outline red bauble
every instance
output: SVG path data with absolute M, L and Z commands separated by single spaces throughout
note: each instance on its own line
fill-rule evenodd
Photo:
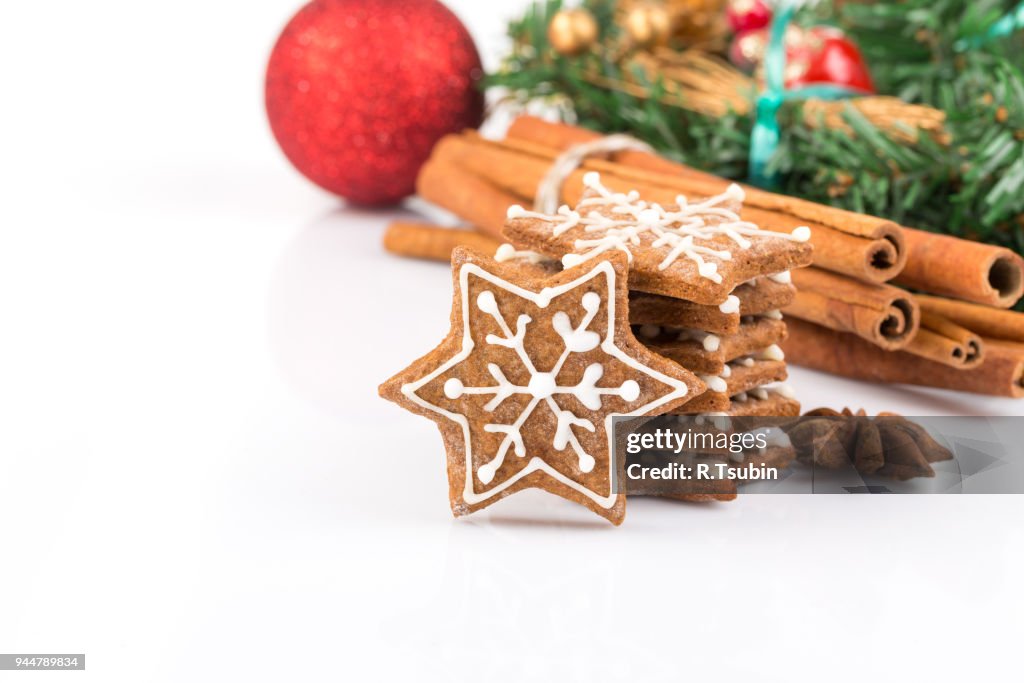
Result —
M 803 74 L 793 79 L 793 85 L 802 85 L 816 83 L 826 83 L 846 86 L 870 93 L 876 92 L 867 66 L 857 45 L 838 30 L 826 27 L 811 28 L 812 55 Z
M 773 15 L 770 7 L 762 0 L 729 0 L 726 9 L 726 17 L 733 32 L 737 34 L 766 27 L 771 21 Z
M 803 29 L 791 24 L 786 30 L 784 41 L 786 51 L 785 88 L 790 89 L 813 84 L 831 84 L 849 87 L 868 93 L 875 93 L 869 70 L 857 46 L 841 31 L 831 27 L 821 26 Z M 769 38 L 768 29 L 758 29 L 738 34 L 734 37 L 729 53 L 730 61 L 740 69 L 758 72 L 759 77 L 763 78 L 763 60 Z
M 480 125 L 484 100 L 475 82 L 483 75 L 479 56 L 466 29 L 448 9 L 435 0 L 315 0 L 301 9 L 288 23 L 271 53 L 266 76 L 265 104 L 273 133 L 288 159 L 307 177 L 326 189 L 355 202 L 372 205 L 392 203 L 413 193 L 417 173 L 437 140 L 445 134 Z

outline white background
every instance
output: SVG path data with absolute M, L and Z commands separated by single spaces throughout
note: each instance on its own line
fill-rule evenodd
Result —
M 0 564 L 0 652 L 87 652 L 86 673 L 0 673 L 0 679 L 125 681 L 242 680 L 729 680 L 748 673 L 754 680 L 1006 678 L 1020 673 L 1016 655 L 1024 629 L 1022 498 L 1016 496 L 810 497 L 750 496 L 712 507 L 631 500 L 626 523 L 616 530 L 583 509 L 538 492 L 526 492 L 458 523 L 449 514 L 442 448 L 434 426 L 376 398 L 376 385 L 441 340 L 447 328 L 449 276 L 442 266 L 388 258 L 378 247 L 383 226 L 402 211 L 352 211 L 308 183 L 288 165 L 270 137 L 262 109 L 262 71 L 273 39 L 297 5 L 294 1 L 5 2 L 0 10 Z M 794 369 L 793 382 L 806 407 L 848 405 L 918 414 L 1020 414 L 1019 403 L 933 391 L 869 386 Z M 470 26 L 490 66 L 502 50 L 502 23 L 522 2 L 449 2 Z

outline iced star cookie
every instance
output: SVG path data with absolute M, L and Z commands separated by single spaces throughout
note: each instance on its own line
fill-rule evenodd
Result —
M 697 304 L 689 301 L 643 292 L 630 292 L 630 317 L 633 324 L 647 324 L 697 329 L 721 335 L 735 334 L 740 331 L 741 318 L 772 313 L 786 307 L 794 300 L 796 291 L 788 281 L 788 273 L 760 277 L 737 287 L 730 296 L 735 297 L 735 307 L 725 307 Z
M 734 306 L 728 297 L 738 285 L 763 274 L 780 272 L 811 264 L 810 229 L 801 225 L 788 234 L 764 230 L 739 217 L 744 192 L 736 184 L 720 195 L 693 202 L 680 195 L 676 204 L 664 206 L 642 200 L 637 193 L 615 193 L 602 186 L 599 174 L 591 172 L 583 178 L 588 191 L 574 210 L 563 206 L 556 215 L 547 215 L 512 206 L 508 211 L 503 237 L 522 248 L 561 258 L 567 268 L 611 250 L 625 252 L 630 260 L 630 288 L 707 305 Z
M 784 360 L 784 355 L 778 344 L 785 340 L 787 332 L 786 324 L 780 319 L 764 316 L 760 316 L 741 323 L 739 333 L 722 336 L 698 330 L 645 325 L 636 327 L 637 337 L 654 352 L 677 362 L 696 373 L 718 375 L 724 371 L 727 363 L 745 357 L 751 357 L 755 360 Z
M 676 414 L 693 415 L 715 412 L 728 412 L 732 406 L 731 397 L 752 391 L 766 384 L 786 381 L 788 375 L 785 362 L 778 360 L 756 360 L 752 358 L 741 358 L 726 364 L 720 375 L 699 375 L 709 389 L 672 412 Z
M 536 487 L 580 503 L 618 525 L 625 513 L 625 496 L 616 488 L 619 464 L 612 457 L 610 424 L 614 415 L 644 416 L 666 413 L 706 389 L 694 374 L 650 351 L 633 337 L 628 320 L 627 264 L 624 254 L 606 254 L 549 277 L 528 274 L 516 265 L 502 264 L 460 247 L 452 253 L 453 285 L 452 329 L 441 345 L 380 386 L 380 395 L 437 422 L 447 448 L 450 503 L 455 516 L 467 515 L 519 490 Z
M 736 417 L 755 417 L 762 416 L 794 417 L 800 415 L 800 404 L 795 398 L 791 389 L 785 384 L 777 385 L 769 384 L 731 397 L 731 406 L 725 414 Z

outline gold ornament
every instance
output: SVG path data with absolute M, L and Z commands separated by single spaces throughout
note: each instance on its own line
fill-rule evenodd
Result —
M 664 42 L 671 42 L 679 46 L 698 47 L 710 51 L 725 51 L 729 30 L 725 15 L 725 0 L 618 0 L 619 22 L 629 33 L 627 20 L 631 13 L 643 7 L 655 7 L 667 14 L 669 29 L 667 38 Z
M 665 45 L 670 37 L 672 28 L 669 14 L 665 7 L 651 3 L 643 3 L 637 5 L 628 11 L 625 20 L 625 27 L 633 43 L 640 47 L 647 48 Z
M 552 18 L 548 27 L 548 40 L 558 53 L 569 56 L 579 54 L 591 48 L 597 40 L 598 34 L 598 25 L 592 14 L 584 8 L 573 8 L 558 11 Z

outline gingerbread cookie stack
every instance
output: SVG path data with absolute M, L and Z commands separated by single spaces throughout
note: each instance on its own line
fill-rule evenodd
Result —
M 787 272 L 811 262 L 810 230 L 800 226 L 787 233 L 765 231 L 739 216 L 744 192 L 736 185 L 719 195 L 697 201 L 678 196 L 674 204 L 660 204 L 607 189 L 596 172 L 585 175 L 586 191 L 575 209 L 564 206 L 551 215 L 510 206 L 504 234 L 510 243 L 499 246 L 493 259 L 460 247 L 452 251 L 453 297 L 451 333 L 435 349 L 380 386 L 381 395 L 437 423 L 446 444 L 451 506 L 456 516 L 471 513 L 523 488 L 541 488 L 586 506 L 616 524 L 624 519 L 626 493 L 649 493 L 688 500 L 735 498 L 735 482 L 725 480 L 652 491 L 630 491 L 614 451 L 612 421 L 615 416 L 693 415 L 724 416 L 799 415 L 799 406 L 785 388 L 786 370 L 779 344 L 787 332 L 778 310 L 794 297 Z M 768 448 L 758 458 L 781 468 L 793 458 L 791 448 Z
M 586 193 L 574 209 L 564 206 L 553 216 L 511 206 L 503 235 L 514 245 L 499 248 L 496 259 L 517 262 L 523 267 L 545 270 L 575 266 L 609 251 L 624 251 L 629 261 L 629 317 L 636 337 L 651 350 L 697 374 L 708 389 L 672 411 L 681 415 L 782 416 L 798 415 L 800 407 L 785 382 L 787 371 L 780 344 L 787 334 L 780 310 L 792 302 L 795 294 L 788 271 L 811 263 L 810 229 L 797 226 L 790 234 L 764 230 L 740 217 L 744 191 L 734 184 L 720 195 L 697 200 L 679 196 L 671 206 L 646 201 L 635 192 L 615 193 L 604 186 L 597 172 L 585 175 Z

